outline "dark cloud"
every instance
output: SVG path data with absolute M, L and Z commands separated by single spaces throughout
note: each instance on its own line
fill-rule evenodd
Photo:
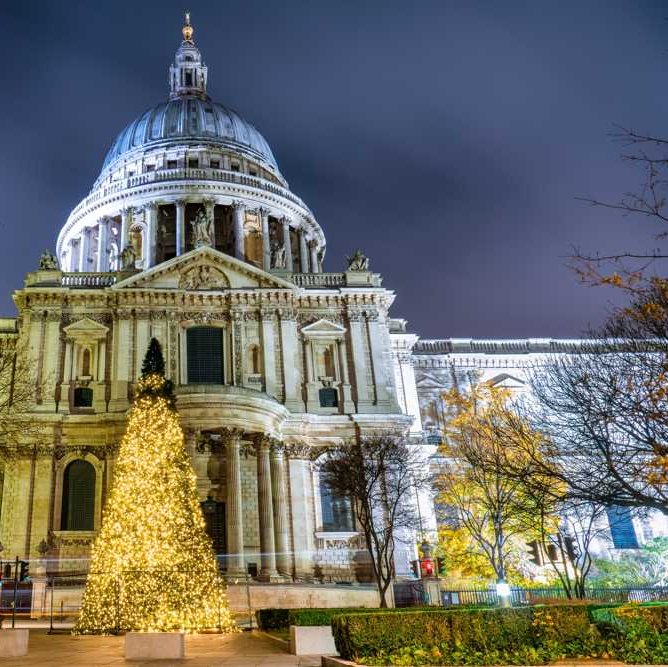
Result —
M 248 2 L 243 3 L 191 2 L 197 42 L 210 68 L 210 93 L 257 125 L 268 140 L 291 187 L 313 208 L 328 238 L 327 270 L 341 270 L 345 255 L 360 245 L 398 296 L 392 314 L 409 319 L 411 328 L 424 336 L 575 336 L 604 316 L 610 294 L 579 286 L 565 265 L 571 243 L 596 250 L 651 245 L 651 227 L 581 204 L 578 194 L 613 199 L 639 182 L 640 176 L 621 163 L 607 134 L 615 122 L 666 135 L 668 113 L 665 5 L 657 2 L 452 2 L 448 1 Z M 90 189 L 113 137 L 143 110 L 166 96 L 167 69 L 178 43 L 183 5 L 171 0 L 103 3 L 38 1 L 1 6 L 0 77 L 0 232 L 0 311 L 12 313 L 10 296 L 46 246 L 52 247 L 68 213 Z

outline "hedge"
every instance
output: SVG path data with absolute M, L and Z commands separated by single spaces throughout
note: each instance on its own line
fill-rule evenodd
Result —
M 321 626 L 330 625 L 333 617 L 343 614 L 361 614 L 370 613 L 379 614 L 396 613 L 405 611 L 405 609 L 390 608 L 386 609 L 355 607 L 345 608 L 300 608 L 296 609 L 280 608 L 261 609 L 255 612 L 258 626 L 261 630 L 286 629 L 291 625 L 302 626 Z
M 333 616 L 332 625 L 337 650 L 343 658 L 370 665 L 446 665 L 543 664 L 565 658 L 610 657 L 632 663 L 668 664 L 668 603 L 653 605 L 540 605 L 524 608 L 401 610 L 392 614 L 367 612 Z

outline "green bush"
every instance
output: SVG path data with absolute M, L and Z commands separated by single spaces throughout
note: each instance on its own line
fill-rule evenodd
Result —
M 260 609 L 255 612 L 258 627 L 262 630 L 269 630 L 284 629 L 288 627 L 289 609 L 281 608 L 270 608 L 266 609 Z
M 344 613 L 332 617 L 332 626 L 337 649 L 343 658 L 370 665 L 454 665 L 545 664 L 558 659 L 607 656 L 633 663 L 668 664 L 668 603 L 651 605 L 539 605 L 525 608 L 503 609 L 446 609 L 400 610 L 390 613 L 361 610 L 353 614 Z

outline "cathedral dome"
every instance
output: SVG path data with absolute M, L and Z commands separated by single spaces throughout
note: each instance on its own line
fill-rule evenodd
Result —
M 231 109 L 212 101 L 206 96 L 186 94 L 157 105 L 146 111 L 126 126 L 114 141 L 106 156 L 102 169 L 103 173 L 128 153 L 137 149 L 143 150 L 158 147 L 166 142 L 217 145 L 248 154 L 274 170 L 279 170 L 269 145 L 256 128 Z

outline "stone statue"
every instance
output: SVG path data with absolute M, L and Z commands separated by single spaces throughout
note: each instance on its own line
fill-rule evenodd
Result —
M 285 247 L 284 243 L 274 241 L 271 246 L 271 267 L 275 269 L 286 269 L 286 260 Z
M 121 265 L 121 270 L 134 270 L 136 267 L 136 253 L 134 247 L 131 245 L 127 245 L 122 251 L 120 255 Z
M 193 290 L 219 290 L 229 288 L 229 283 L 223 273 L 213 267 L 206 265 L 200 265 L 192 268 L 182 274 L 179 283 L 180 289 Z
M 42 254 L 39 261 L 39 270 L 59 270 L 58 262 L 55 256 L 47 249 Z
M 360 249 L 357 249 L 352 256 L 346 258 L 348 263 L 347 270 L 350 271 L 355 271 L 364 272 L 369 271 L 369 258 L 362 253 Z
M 211 246 L 213 241 L 213 220 L 208 216 L 203 208 L 200 209 L 197 214 L 190 224 L 191 224 L 193 235 L 193 245 L 195 248 L 203 246 Z

